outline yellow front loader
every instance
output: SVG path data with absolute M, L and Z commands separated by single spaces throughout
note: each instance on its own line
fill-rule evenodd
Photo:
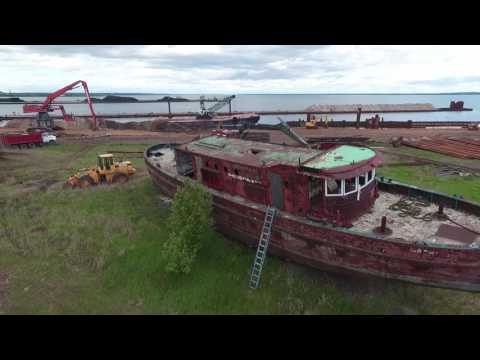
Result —
M 113 154 L 103 154 L 98 156 L 97 161 L 97 167 L 80 169 L 79 172 L 68 178 L 66 185 L 73 188 L 78 187 L 83 188 L 104 183 L 108 184 L 117 183 L 126 183 L 131 175 L 135 174 L 136 170 L 130 161 L 120 161 L 122 162 L 114 161 Z

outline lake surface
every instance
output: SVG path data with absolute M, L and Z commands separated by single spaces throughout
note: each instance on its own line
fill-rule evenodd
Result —
M 406 120 L 423 121 L 480 121 L 480 95 L 471 94 L 459 95 L 401 94 L 288 94 L 282 95 L 262 94 L 260 95 L 237 95 L 232 104 L 232 111 L 291 110 L 303 110 L 311 105 L 320 104 L 391 104 L 414 103 L 430 103 L 435 107 L 448 107 L 451 101 L 464 101 L 465 108 L 473 108 L 473 111 L 463 112 L 404 113 L 395 113 L 379 114 L 386 121 L 402 121 Z M 98 103 L 93 106 L 98 115 L 115 113 L 119 114 L 161 112 L 168 112 L 168 103 L 150 103 L 104 104 Z M 172 112 L 197 112 L 201 109 L 199 103 L 180 103 L 171 103 Z M 4 105 L 0 103 L 0 115 L 23 115 L 22 104 Z M 89 111 L 87 104 L 66 104 L 65 108 L 67 112 L 76 115 L 88 115 Z M 141 100 L 156 100 L 166 95 L 175 96 L 180 96 L 184 98 L 199 98 L 199 94 L 178 95 L 172 94 L 162 94 L 158 95 L 129 95 Z M 328 117 L 337 120 L 355 120 L 356 114 L 336 114 Z M 278 123 L 277 116 L 261 116 L 261 123 Z M 306 119 L 306 115 L 284 115 L 281 119 L 288 120 Z M 59 100 L 71 101 L 82 100 L 85 97 L 72 97 L 60 97 Z M 45 97 L 22 97 L 27 101 L 43 101 Z M 363 114 L 362 119 L 373 116 L 371 114 Z M 228 105 L 219 111 L 228 111 Z M 217 96 L 221 99 L 222 95 L 208 95 L 208 97 Z M 207 108 L 214 103 L 206 103 Z M 132 119 L 123 119 L 123 121 L 132 121 Z M 138 119 L 135 121 L 141 121 L 146 119 Z

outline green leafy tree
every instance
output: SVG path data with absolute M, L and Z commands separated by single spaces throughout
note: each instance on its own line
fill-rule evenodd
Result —
M 201 247 L 203 238 L 208 235 L 212 228 L 212 198 L 210 193 L 201 185 L 189 179 L 182 188 L 176 193 L 167 222 L 168 236 L 167 240 L 163 245 L 162 254 L 166 264 L 166 271 L 180 273 L 189 273 L 198 251 Z

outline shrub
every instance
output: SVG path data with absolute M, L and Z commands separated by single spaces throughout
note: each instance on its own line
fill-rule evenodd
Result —
M 196 256 L 202 244 L 202 240 L 211 231 L 212 221 L 211 215 L 212 209 L 212 203 L 211 194 L 199 184 L 189 179 L 182 188 L 176 194 L 172 206 L 171 211 L 167 219 L 168 238 L 162 247 L 162 256 L 166 264 L 166 272 L 189 273 Z

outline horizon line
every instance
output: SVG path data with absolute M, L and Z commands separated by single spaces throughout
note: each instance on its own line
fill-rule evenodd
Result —
M 217 93 L 203 92 L 147 92 L 137 91 L 139 92 L 123 91 L 118 92 L 114 91 L 95 91 L 90 94 L 119 94 L 142 95 L 197 95 L 201 94 L 210 95 L 217 95 L 230 94 L 234 93 L 236 95 L 443 95 L 466 94 L 480 94 L 480 91 L 465 91 L 443 92 L 340 92 L 322 93 L 304 92 L 306 93 L 298 92 L 240 92 L 236 93 L 232 92 Z M 19 94 L 49 94 L 52 92 L 46 91 L 22 91 L 8 92 L 0 91 L 0 94 L 12 95 Z M 83 92 L 72 92 L 65 94 L 83 94 Z

